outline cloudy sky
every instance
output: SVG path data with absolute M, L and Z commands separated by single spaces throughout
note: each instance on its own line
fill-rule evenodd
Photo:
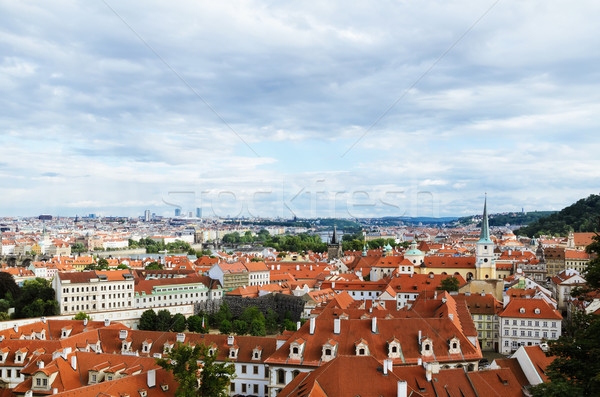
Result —
M 185 212 L 201 207 L 204 215 L 304 216 L 457 216 L 481 212 L 485 191 L 490 212 L 558 209 L 599 190 L 600 182 L 600 68 L 600 3 L 596 1 L 362 1 L 119 1 L 107 0 L 49 2 L 0 0 L 0 216 L 101 214 L 139 216 L 146 209 L 167 216 L 178 206 Z

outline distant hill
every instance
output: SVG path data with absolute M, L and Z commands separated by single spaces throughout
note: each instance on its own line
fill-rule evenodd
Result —
M 556 235 L 567 236 L 570 230 L 577 232 L 592 232 L 598 230 L 598 224 L 600 217 L 600 195 L 590 195 L 589 197 L 582 199 L 558 212 L 542 218 L 513 232 L 518 235 L 525 235 L 530 237 L 542 235 Z
M 489 226 L 505 226 L 506 224 L 515 225 L 527 225 L 540 219 L 556 212 L 557 211 L 534 211 L 526 213 L 520 212 L 493 214 L 489 214 Z M 459 218 L 457 222 L 464 225 L 470 224 L 475 222 L 472 216 Z M 481 223 L 481 215 L 476 218 L 479 227 Z

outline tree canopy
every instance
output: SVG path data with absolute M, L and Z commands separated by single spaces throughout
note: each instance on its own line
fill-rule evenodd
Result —
M 175 394 L 176 397 L 227 397 L 229 384 L 235 376 L 235 369 L 234 364 L 228 362 L 222 363 L 216 363 L 216 354 L 211 355 L 207 346 L 203 344 L 199 344 L 192 347 L 186 344 L 182 344 L 178 342 L 169 353 L 167 358 L 157 359 L 157 364 L 167 370 L 172 372 L 175 379 L 179 384 Z

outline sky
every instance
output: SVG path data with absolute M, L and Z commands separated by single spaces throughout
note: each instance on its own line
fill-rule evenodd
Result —
M 45 213 L 64 216 L 89 214 L 139 216 L 146 210 L 169 217 L 178 207 L 186 214 L 200 208 L 203 216 L 304 217 L 462 216 L 481 213 L 486 192 L 489 212 L 557 210 L 600 190 L 600 141 L 597 137 L 600 109 L 600 1 L 391 1 L 202 1 L 55 0 L 51 2 L 0 0 L 0 216 L 33 216 Z

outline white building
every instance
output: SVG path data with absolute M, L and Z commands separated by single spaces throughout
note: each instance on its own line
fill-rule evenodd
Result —
M 533 299 L 513 298 L 499 315 L 500 319 L 500 341 L 499 352 L 505 354 L 512 352 L 523 346 L 529 346 L 540 345 L 543 341 L 551 339 L 557 339 L 561 334 L 561 323 L 562 317 L 560 313 L 543 299 Z
M 110 271 L 89 271 L 69 273 L 59 272 L 52 282 L 52 286 L 56 292 L 56 297 L 59 304 L 60 314 L 76 314 L 81 311 L 89 313 L 119 309 L 133 308 L 134 277 L 130 270 L 112 270 Z

